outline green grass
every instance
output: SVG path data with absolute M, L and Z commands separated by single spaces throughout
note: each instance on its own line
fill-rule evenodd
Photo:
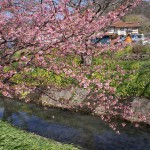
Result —
M 53 141 L 55 140 L 50 140 L 31 133 L 28 133 L 12 126 L 5 122 L 1 121 L 0 122 L 0 150 L 75 150 L 79 149 L 70 144 L 63 144 L 59 142 Z
M 16 84 L 21 84 L 25 83 L 27 85 L 37 86 L 48 85 L 52 85 L 50 84 L 57 86 L 65 86 L 71 84 L 72 80 L 68 78 L 68 80 L 63 73 L 60 75 L 55 74 L 54 72 L 50 72 L 41 68 L 32 68 L 30 69 L 32 70 L 27 72 L 23 71 L 19 73 L 12 77 L 11 81 L 18 83 Z

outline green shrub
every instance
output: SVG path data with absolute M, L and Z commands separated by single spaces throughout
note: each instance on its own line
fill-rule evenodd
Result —
M 30 71 L 26 72 L 22 72 L 15 74 L 17 75 L 12 76 L 14 77 L 10 80 L 18 84 L 22 84 L 25 83 L 26 85 L 35 86 L 46 85 L 50 85 L 52 84 L 58 86 L 67 86 L 74 83 L 75 82 L 74 80 L 70 78 L 66 78 L 64 74 L 63 73 L 59 75 L 56 74 L 52 72 L 39 68 L 33 68 Z
M 144 54 L 150 52 L 150 46 L 148 45 L 137 44 L 133 46 L 132 51 L 134 54 Z
M 147 62 L 139 63 L 140 64 L 141 64 L 137 70 L 131 74 L 131 73 L 127 75 L 123 82 L 119 85 L 118 85 L 117 89 L 117 93 L 120 95 L 125 97 L 126 96 L 144 96 L 150 98 L 150 61 L 145 61 Z M 134 70 L 134 68 L 129 68 L 132 70 Z
M 125 49 L 121 49 L 115 52 L 114 54 L 114 58 L 117 59 L 118 59 L 128 54 L 132 54 L 132 47 L 131 46 L 127 46 Z M 112 52 L 112 54 L 113 54 L 113 53 Z

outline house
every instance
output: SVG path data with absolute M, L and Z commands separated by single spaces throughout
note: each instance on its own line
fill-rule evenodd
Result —
M 138 23 L 125 22 L 119 21 L 121 22 L 117 22 L 113 24 L 109 27 L 108 26 L 107 33 L 110 34 L 114 34 L 123 35 L 127 35 L 129 33 L 134 34 L 138 34 L 139 32 L 140 24 Z

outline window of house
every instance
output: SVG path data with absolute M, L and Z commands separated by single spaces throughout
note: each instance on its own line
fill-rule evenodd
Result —
M 137 30 L 139 28 L 133 28 L 133 30 Z
M 111 32 L 114 32 L 114 29 L 113 28 L 109 28 L 110 33 Z
M 120 28 L 120 31 L 124 31 L 124 28 Z

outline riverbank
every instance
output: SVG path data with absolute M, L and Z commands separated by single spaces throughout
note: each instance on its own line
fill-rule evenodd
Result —
M 150 69 L 150 55 L 149 46 L 140 46 L 138 45 L 134 47 L 127 47 L 123 50 L 115 51 L 117 52 L 107 51 L 98 56 L 93 58 L 92 66 L 90 66 L 91 70 L 91 74 L 84 74 L 88 79 L 97 80 L 92 84 L 90 86 L 90 90 L 78 85 L 79 83 L 75 79 L 70 77 L 66 77 L 64 73 L 57 74 L 54 72 L 44 69 L 36 67 L 32 67 L 16 74 L 10 79 L 10 83 L 12 83 L 12 91 L 16 88 L 15 95 L 16 95 L 15 99 L 19 99 L 23 101 L 29 102 L 33 102 L 39 105 L 46 107 L 57 107 L 64 109 L 68 109 L 72 111 L 81 111 L 86 113 L 100 115 L 104 115 L 109 114 L 110 110 L 109 108 L 114 111 L 115 106 L 119 107 L 119 106 L 125 105 L 121 109 L 116 112 L 121 112 L 123 116 L 127 117 L 130 115 L 124 115 L 123 110 L 129 106 L 139 116 L 133 116 L 129 118 L 124 118 L 135 122 L 139 120 L 138 117 L 141 117 L 150 124 L 149 111 L 150 113 L 150 96 L 150 73 L 149 75 Z M 80 57 L 67 56 L 67 61 L 70 65 L 74 63 L 78 66 L 80 66 Z M 93 69 L 99 66 L 105 66 L 97 70 Z M 13 64 L 13 69 L 15 69 L 17 64 Z M 6 72 L 11 68 L 5 67 Z M 109 104 L 106 109 L 106 103 L 110 103 Z M 112 104 L 108 101 L 115 101 Z M 102 83 L 97 85 L 97 81 L 98 82 Z M 76 68 L 77 73 L 79 68 Z M 58 63 L 60 60 L 58 57 Z M 100 85 L 100 88 L 96 87 Z M 108 87 L 105 85 L 109 85 Z
M 56 142 L 56 141 L 44 138 L 37 135 L 32 134 L 19 129 L 19 128 L 14 127 L 7 123 L 2 121 L 0 121 L 0 149 L 10 150 L 11 149 L 19 150 L 22 149 L 27 150 L 31 149 L 30 150 L 34 149 L 39 150 L 77 150 L 79 149 L 70 144 L 61 144 L 60 142 Z

